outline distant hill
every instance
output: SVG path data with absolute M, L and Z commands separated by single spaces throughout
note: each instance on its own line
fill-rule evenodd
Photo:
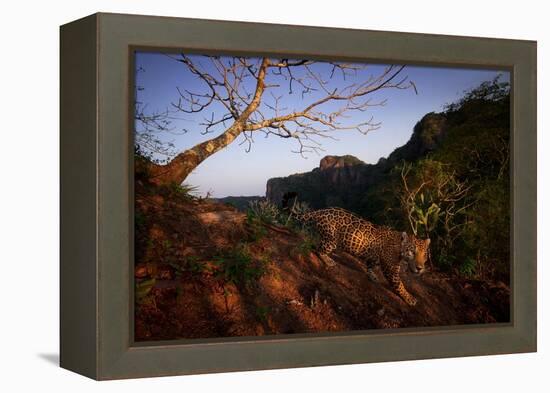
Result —
M 265 197 L 259 196 L 229 196 L 221 198 L 212 198 L 214 201 L 231 205 L 241 211 L 245 211 L 249 208 L 249 203 L 253 201 L 266 199 Z

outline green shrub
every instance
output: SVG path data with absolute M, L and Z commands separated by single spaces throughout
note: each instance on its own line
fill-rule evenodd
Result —
M 510 142 L 510 115 L 509 84 L 497 81 L 487 82 L 465 94 L 464 98 L 449 106 L 439 115 L 445 117 L 444 138 L 424 156 L 392 164 L 382 181 L 370 187 L 360 200 L 359 213 L 376 224 L 389 225 L 396 229 L 415 232 L 421 237 L 429 236 L 431 240 L 431 257 L 435 266 L 439 269 L 467 276 L 507 281 L 510 273 Z
M 155 278 L 151 278 L 151 279 L 144 280 L 139 282 L 136 282 L 135 287 L 135 301 L 138 303 L 143 303 L 146 298 L 150 293 L 156 282 Z
M 208 271 L 207 265 L 202 261 L 200 261 L 198 256 L 193 255 L 186 257 L 182 260 L 177 262 L 170 262 L 169 265 L 174 269 L 177 276 L 181 276 L 181 274 L 185 272 L 189 272 L 193 274 L 201 274 Z
M 271 224 L 278 223 L 280 216 L 280 212 L 277 206 L 268 200 L 256 200 L 249 202 L 247 215 L 251 218 L 255 218 L 265 223 Z
M 216 277 L 226 283 L 232 283 L 236 285 L 241 285 L 248 286 L 254 283 L 262 277 L 267 272 L 267 260 L 260 258 L 254 258 L 249 249 L 247 244 L 241 243 L 234 248 L 224 253 L 215 256 L 213 262 L 217 269 L 215 273 Z
M 263 223 L 259 218 L 249 211 L 247 213 L 247 222 L 249 233 L 248 241 L 253 242 L 259 241 L 266 236 L 268 232 Z
M 164 186 L 168 194 L 173 197 L 178 197 L 189 200 L 193 200 L 197 199 L 198 187 L 187 184 L 170 183 L 169 185 Z
M 459 269 L 460 274 L 465 276 L 468 277 L 472 277 L 475 275 L 476 271 L 476 262 L 474 259 L 467 257 L 464 261 L 460 266 Z
M 258 307 L 257 305 L 255 312 L 256 316 L 260 321 L 265 322 L 266 322 L 269 316 L 271 309 L 268 307 L 259 305 Z
M 138 210 L 136 210 L 134 214 L 134 224 L 137 231 L 142 231 L 145 227 L 146 223 L 146 219 L 144 214 Z
M 307 256 L 312 252 L 314 252 L 316 248 L 318 243 L 317 239 L 316 239 L 308 234 L 304 236 L 303 240 L 296 248 L 297 253 L 302 256 Z

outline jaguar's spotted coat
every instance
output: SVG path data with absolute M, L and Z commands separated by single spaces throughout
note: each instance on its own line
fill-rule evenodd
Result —
M 297 215 L 297 219 L 305 223 L 313 224 L 321 237 L 319 252 L 322 259 L 329 265 L 334 265 L 334 261 L 329 255 L 337 248 L 349 253 L 366 262 L 369 278 L 375 280 L 376 276 L 373 271 L 374 265 L 379 262 L 385 277 L 391 285 L 394 291 L 409 305 L 416 305 L 416 300 L 405 288 L 400 277 L 401 261 L 406 261 L 413 272 L 420 273 L 424 270 L 424 265 L 427 258 L 430 239 L 423 240 L 389 228 L 377 226 L 341 208 L 327 208 Z

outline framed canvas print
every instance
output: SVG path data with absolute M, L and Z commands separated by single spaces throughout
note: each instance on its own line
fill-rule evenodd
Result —
M 61 366 L 96 379 L 109 379 L 536 351 L 536 42 L 110 14 L 96 14 L 61 27 Z

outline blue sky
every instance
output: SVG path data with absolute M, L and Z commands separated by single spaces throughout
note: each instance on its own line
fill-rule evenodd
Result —
M 332 134 L 338 140 L 322 139 L 323 152 L 318 155 L 311 153 L 305 158 L 291 151 L 297 148 L 294 141 L 273 136 L 266 138 L 262 135 L 256 136 L 250 152 L 245 152 L 245 145 L 239 145 L 240 140 L 234 141 L 231 145 L 207 158 L 184 182 L 198 187 L 201 194 L 210 191 L 213 197 L 248 195 L 265 195 L 265 186 L 268 179 L 313 170 L 323 156 L 351 154 L 368 163 L 376 163 L 380 157 L 385 157 L 397 147 L 403 145 L 410 138 L 414 125 L 428 112 L 441 111 L 446 104 L 457 100 L 468 90 L 502 73 L 502 80 L 509 81 L 509 74 L 504 71 L 439 67 L 411 66 L 407 65 L 401 75 L 406 76 L 416 84 L 418 95 L 412 90 L 383 89 L 372 94 L 373 101 L 388 100 L 384 106 L 371 108 L 365 112 L 354 112 L 347 122 L 351 124 L 367 120 L 373 115 L 375 122 L 381 122 L 381 128 L 365 135 L 353 130 L 342 131 Z M 147 112 L 162 111 L 167 108 L 173 109 L 170 103 L 177 102 L 179 96 L 177 88 L 201 92 L 206 92 L 205 85 L 181 63 L 161 53 L 138 52 L 136 58 L 136 84 L 139 88 L 137 100 L 147 105 Z M 183 150 L 222 133 L 224 127 L 218 127 L 213 134 L 201 135 L 205 127 L 198 124 L 206 118 L 219 113 L 220 107 L 213 106 L 205 112 L 197 114 L 176 114 L 171 126 L 177 131 L 185 128 L 187 132 L 182 135 L 163 134 L 162 140 L 173 142 L 177 150 Z M 287 83 L 278 88 L 268 89 L 264 95 L 266 102 L 271 103 L 271 92 L 282 97 L 281 104 L 290 110 L 302 108 L 319 96 L 313 93 L 303 98 L 297 88 L 290 95 Z M 365 70 L 360 71 L 355 77 L 344 79 L 337 75 L 330 81 L 333 87 L 342 87 L 351 83 L 360 83 L 371 75 L 377 75 L 384 69 L 385 65 L 367 65 Z M 192 60 L 207 70 L 214 71 L 207 58 L 191 56 Z M 332 67 L 321 63 L 314 66 L 315 73 L 328 76 Z M 279 77 L 268 75 L 268 83 L 278 81 Z M 328 103 L 323 109 L 330 110 L 336 107 Z M 254 90 L 251 84 L 248 90 Z

